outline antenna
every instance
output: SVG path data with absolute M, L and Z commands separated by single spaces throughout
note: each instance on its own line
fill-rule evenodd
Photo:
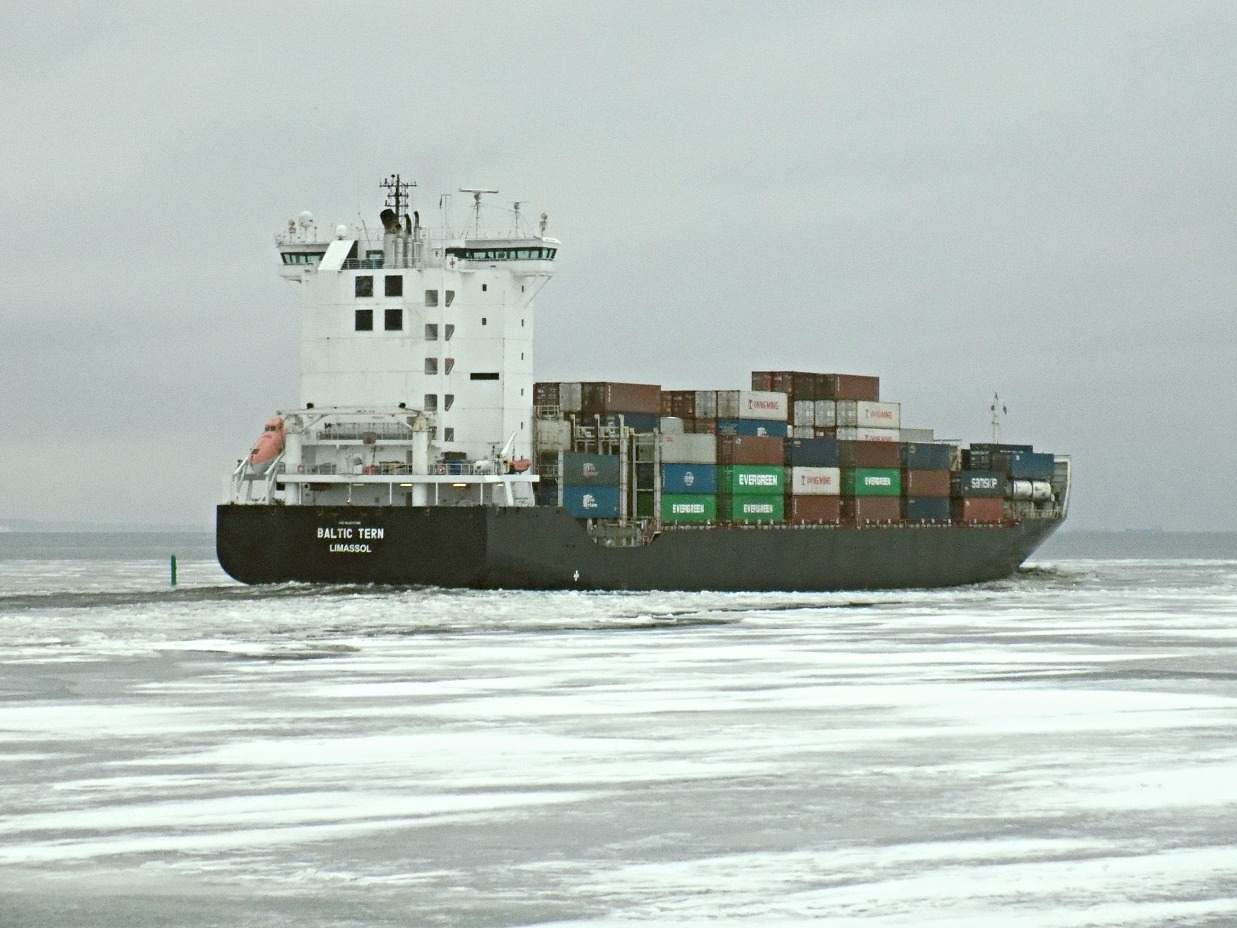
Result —
M 388 191 L 384 206 L 392 209 L 397 222 L 406 215 L 407 207 L 410 201 L 410 189 L 417 186 L 416 181 L 404 182 L 399 174 L 392 174 L 390 177 L 380 182 L 380 187 L 387 189 Z
M 459 188 L 459 192 L 464 193 L 471 193 L 474 197 L 475 223 L 475 235 L 480 238 L 479 225 L 479 219 L 481 204 L 481 196 L 484 194 L 496 194 L 500 191 L 496 189 L 468 188 Z
M 524 201 L 516 201 L 512 203 L 514 216 L 513 217 L 513 237 L 518 237 L 521 235 L 520 224 L 520 210 L 521 206 Z
M 1000 416 L 1007 414 L 1007 407 L 1000 402 L 999 394 L 994 393 L 993 401 L 990 408 L 991 414 L 992 438 L 994 444 L 999 441 L 1000 421 Z

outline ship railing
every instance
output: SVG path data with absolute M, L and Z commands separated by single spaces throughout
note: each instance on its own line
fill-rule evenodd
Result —
M 563 418 L 563 412 L 561 406 L 556 404 L 544 404 L 534 406 L 534 418 L 539 419 L 559 419 Z
M 328 423 L 316 429 L 312 434 L 314 440 L 321 441 L 339 440 L 344 441 L 410 440 L 414 434 L 411 426 L 405 423 L 395 422 L 372 422 L 370 423 L 346 423 L 340 424 Z
M 343 270 L 374 270 L 383 269 L 385 265 L 385 261 L 383 257 L 376 258 L 356 259 L 345 259 L 342 263 Z

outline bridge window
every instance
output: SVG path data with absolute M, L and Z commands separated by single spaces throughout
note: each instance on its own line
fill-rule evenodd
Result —
M 373 277 L 370 275 L 360 275 L 355 278 L 354 291 L 354 296 L 360 298 L 373 296 Z
M 373 331 L 373 310 L 369 309 L 359 309 L 355 311 L 355 331 Z
M 402 275 L 385 275 L 385 296 L 390 297 L 398 297 L 403 295 L 403 279 Z
M 386 331 L 402 331 L 402 327 L 403 320 L 402 309 L 386 309 L 384 312 L 384 327 Z

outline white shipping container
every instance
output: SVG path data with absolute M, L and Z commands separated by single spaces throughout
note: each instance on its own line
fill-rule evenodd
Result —
M 859 427 L 838 427 L 836 436 L 837 440 L 860 441 L 880 441 L 897 442 L 901 440 L 899 429 L 890 429 Z
M 880 402 L 848 400 L 838 400 L 836 404 L 836 422 L 838 426 L 895 429 L 900 427 L 900 404 Z
M 840 469 L 827 467 L 793 467 L 788 469 L 790 477 L 789 484 L 790 493 L 794 495 L 817 495 L 836 496 L 840 494 Z
M 922 443 L 931 443 L 935 442 L 934 429 L 905 428 L 901 428 L 901 440 L 905 442 Z
M 792 438 L 815 438 L 816 429 L 813 427 L 808 427 L 794 426 L 791 431 Z
M 582 391 L 580 382 L 560 382 L 559 386 L 560 394 L 559 406 L 563 412 L 579 412 L 582 407 Z
M 788 421 L 790 407 L 788 394 L 770 391 L 752 391 L 732 390 L 717 392 L 717 418 L 752 419 L 772 421 Z
M 837 424 L 836 419 L 836 401 L 826 399 L 814 401 L 814 415 L 816 427 L 827 428 L 833 427 Z
M 815 401 L 811 400 L 795 400 L 792 407 L 793 413 L 792 423 L 797 427 L 801 427 L 806 426 L 810 427 L 815 425 Z
M 662 434 L 661 439 L 661 462 L 668 463 L 708 464 L 716 463 L 717 438 L 712 434 Z
M 662 417 L 660 420 L 660 431 L 664 434 L 675 434 L 680 435 L 685 433 L 685 428 L 683 419 L 679 417 Z
M 718 418 L 717 408 L 718 408 L 716 391 L 710 390 L 706 391 L 695 391 L 695 419 L 714 419 Z
M 535 424 L 535 437 L 536 447 L 539 452 L 552 451 L 569 451 L 571 447 L 572 430 L 570 421 L 559 419 L 536 419 Z

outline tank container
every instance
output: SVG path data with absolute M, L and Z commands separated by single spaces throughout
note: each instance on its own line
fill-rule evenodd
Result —
M 789 467 L 788 472 L 788 492 L 793 495 L 837 496 L 841 491 L 841 470 L 836 467 Z
M 952 517 L 951 500 L 947 497 L 908 497 L 903 502 L 903 519 L 908 522 L 950 522 Z
M 561 480 L 564 484 L 578 487 L 583 486 L 617 486 L 619 482 L 619 464 L 617 455 L 607 455 L 570 452 L 563 454 Z
M 771 436 L 781 438 L 787 437 L 789 433 L 789 428 L 786 422 L 763 419 L 738 419 L 718 418 L 716 422 L 717 435 Z
M 797 467 L 840 467 L 840 447 L 837 441 L 830 439 L 803 439 L 787 441 L 785 448 L 785 460 L 787 464 Z
M 867 441 L 839 441 L 840 465 L 844 467 L 868 467 L 901 468 L 900 444 L 889 442 Z
M 720 419 L 756 419 L 786 422 L 788 420 L 790 403 L 786 393 L 767 391 L 751 391 L 732 390 L 716 392 L 716 417 Z
M 717 435 L 716 439 L 717 447 L 717 463 L 736 465 L 783 465 L 785 440 L 773 437 Z
M 717 459 L 717 446 L 714 436 L 706 434 L 663 434 L 660 440 L 661 448 L 660 455 L 662 463 L 713 464 Z
M 956 498 L 951 501 L 951 514 L 954 522 L 971 524 L 982 523 L 1000 523 L 1004 517 L 1004 500 L 997 498 Z
M 837 400 L 835 408 L 836 423 L 840 428 L 845 426 L 896 429 L 900 428 L 900 403 L 886 403 L 856 400 Z
M 734 522 L 763 523 L 784 521 L 785 509 L 785 501 L 781 495 L 736 495 L 722 497 L 718 499 L 720 518 Z
M 901 496 L 901 471 L 893 468 L 842 468 L 841 473 L 842 496 Z
M 579 486 L 565 485 L 563 489 L 563 507 L 577 518 L 617 518 L 619 506 L 619 491 L 617 486 Z
M 1008 498 L 1015 500 L 1046 501 L 1051 499 L 1053 495 L 1053 489 L 1050 481 L 1042 480 L 1024 480 L 1017 479 L 1009 481 Z
M 846 521 L 861 524 L 884 524 L 901 522 L 902 499 L 890 497 L 857 496 L 848 498 L 842 498 L 840 502 L 841 518 Z
M 686 495 L 666 493 L 661 496 L 661 517 L 664 522 L 677 523 L 707 522 L 716 521 L 718 515 L 717 498 L 711 495 L 691 494 Z
M 951 493 L 954 497 L 977 498 L 1004 498 L 1007 494 L 1007 480 L 1005 476 L 993 471 L 976 471 L 968 470 L 952 474 Z
M 662 464 L 662 494 L 714 494 L 718 491 L 716 465 L 710 464 Z
M 913 497 L 949 498 L 951 494 L 951 473 L 947 470 L 923 470 L 903 469 L 902 474 L 902 491 L 904 496 Z
M 780 497 L 785 494 L 785 468 L 781 466 L 755 465 L 728 465 L 719 468 L 717 476 L 717 485 L 720 493 L 735 496 L 776 495 Z
M 914 442 L 906 442 L 901 445 L 901 463 L 904 468 L 914 470 L 949 470 L 953 461 L 954 447 L 949 445 Z
M 787 497 L 785 501 L 785 513 L 787 521 L 798 524 L 819 523 L 836 523 L 840 516 L 840 498 L 836 496 L 821 496 L 799 495 Z

